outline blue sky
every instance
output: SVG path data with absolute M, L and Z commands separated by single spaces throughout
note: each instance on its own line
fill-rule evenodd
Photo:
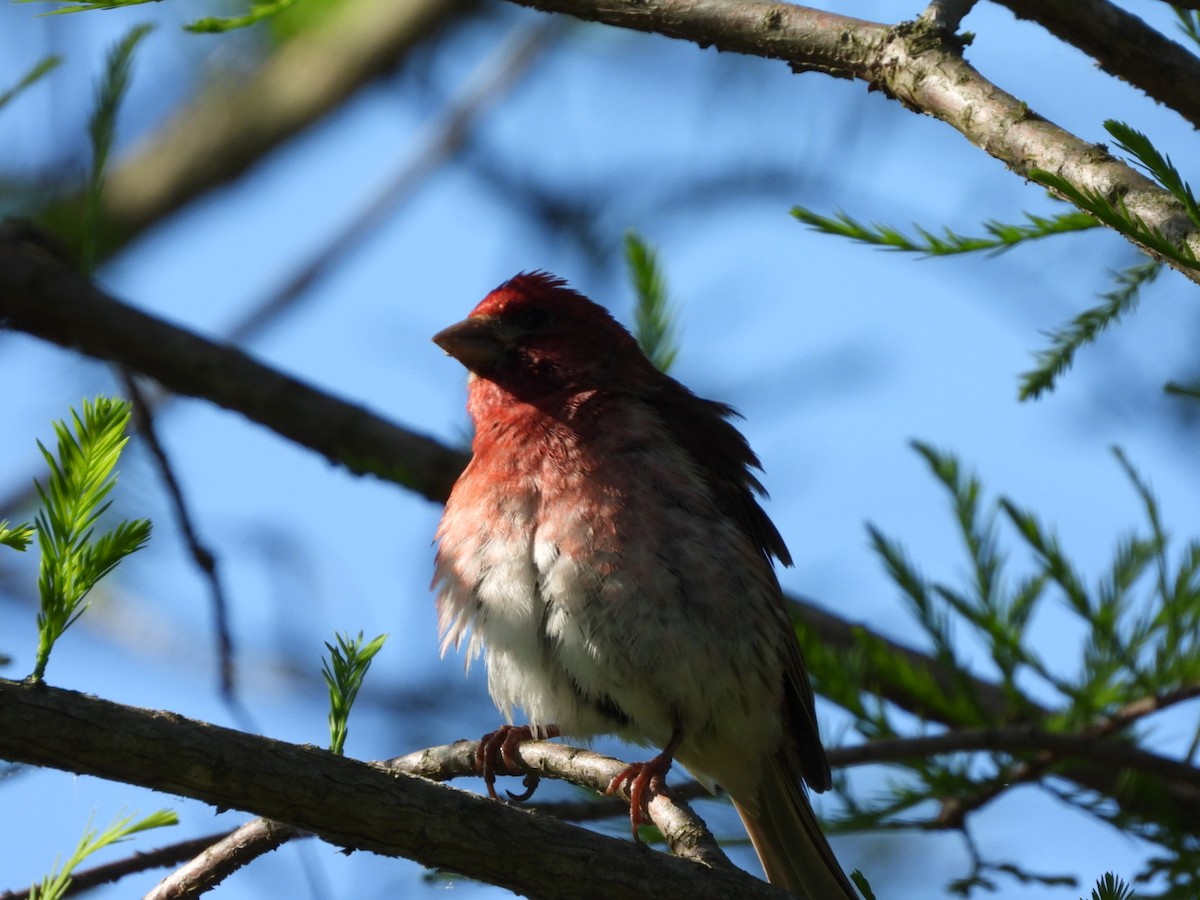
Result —
M 988 489 L 1037 510 L 1093 579 L 1141 511 L 1109 448 L 1119 444 L 1157 489 L 1169 529 L 1182 540 L 1198 532 L 1200 501 L 1189 434 L 1175 429 L 1161 383 L 1187 374 L 1196 320 L 1184 280 L 1165 273 L 1131 321 L 1086 350 L 1054 395 L 1035 403 L 1017 401 L 1017 379 L 1050 330 L 1087 306 L 1136 255 L 1111 234 L 1073 236 L 988 259 L 914 260 L 811 233 L 787 215 L 793 203 L 906 227 L 912 222 L 976 233 L 981 222 L 1061 209 L 948 128 L 852 84 L 660 38 L 585 26 L 569 31 L 502 104 L 483 116 L 472 150 L 512 171 L 603 205 L 597 228 L 613 245 L 631 227 L 658 248 L 679 316 L 681 351 L 673 374 L 701 394 L 733 403 L 765 467 L 771 513 L 798 559 L 783 585 L 901 640 L 918 643 L 921 636 L 867 545 L 866 522 L 900 539 L 928 575 L 954 581 L 966 571 L 943 494 L 907 442 L 916 438 L 954 452 L 981 475 Z M 353 477 L 236 416 L 192 400 L 172 404 L 159 423 L 204 538 L 217 554 L 231 594 L 243 698 L 263 733 L 293 741 L 326 742 L 319 655 L 334 631 L 391 633 L 351 725 L 347 753 L 375 759 L 486 732 L 498 721 L 477 671 L 464 680 L 461 659 L 439 659 L 429 579 L 438 507 L 387 484 Z M 518 204 L 461 159 L 438 171 L 292 313 L 248 345 L 265 362 L 448 443 L 465 440 L 464 375 L 428 338 L 466 313 L 489 289 L 521 269 L 548 268 L 629 321 L 632 298 L 617 256 L 596 265 L 565 235 L 533 224 Z M 427 91 L 402 74 L 380 83 L 230 185 L 151 232 L 98 273 L 101 283 L 131 304 L 214 336 L 294 270 L 405 163 L 436 106 Z M 124 465 L 119 504 L 156 522 L 153 546 L 127 562 L 52 658 L 48 681 L 132 704 L 233 724 L 218 696 L 205 586 L 189 564 L 147 455 L 135 445 Z M 0 115 L 6 166 L 22 168 L 63 151 L 80 167 L 91 86 L 108 46 L 136 22 L 161 23 L 139 52 L 118 150 L 152 130 L 195 83 L 197 67 L 235 63 L 231 40 L 182 34 L 177 25 L 211 9 L 193 2 L 107 13 L 38 18 L 30 5 L 0 7 L 0 87 L 49 51 L 65 53 L 68 64 Z M 985 2 L 963 24 L 977 35 L 967 59 L 995 82 L 1076 135 L 1103 142 L 1102 120 L 1117 117 L 1150 134 L 1187 170 L 1190 128 L 1029 24 Z M 183 825 L 138 843 L 140 849 L 241 822 L 193 803 L 49 771 L 15 776 L 0 795 L 8 810 L 40 809 L 0 853 L 0 886 L 36 879 L 74 842 L 92 812 L 101 824 L 122 811 L 178 808 Z M 1147 848 L 1024 788 L 977 814 L 975 835 L 985 854 L 1091 880 L 1110 868 L 1132 874 Z M 0 334 L 0 376 L 9 385 L 0 444 L 0 496 L 13 493 L 39 472 L 35 442 L 83 396 L 112 389 L 105 368 L 16 335 Z M 276 853 L 230 879 L 221 897 L 302 896 L 379 896 L 444 891 L 417 866 L 307 843 Z M 889 873 L 886 898 L 925 897 L 968 865 L 962 841 L 951 834 L 838 840 L 845 864 Z M 497 3 L 495 17 L 450 37 L 424 73 L 438 97 L 453 93 L 503 34 L 542 17 Z M 5 557 L 0 629 L 17 678 L 32 666 L 34 611 L 14 592 Z M 1067 613 L 1049 608 L 1034 622 L 1034 643 L 1069 668 L 1082 634 Z M 759 191 L 707 196 L 687 186 L 731 170 L 770 174 Z M 837 4 L 840 12 L 886 22 L 912 16 L 920 5 L 866 1 Z M 1159 721 L 1154 735 L 1170 748 L 1191 736 L 1188 713 Z M 1079 893 L 1004 884 L 1000 896 L 1071 898 Z M 153 875 L 100 892 L 116 898 L 154 883 Z M 823 706 L 822 725 L 834 741 L 846 720 Z M 500 892 L 456 881 L 457 894 L 497 896 Z M 728 833 L 738 833 L 731 813 L 707 809 Z M 887 774 L 852 772 L 867 792 Z

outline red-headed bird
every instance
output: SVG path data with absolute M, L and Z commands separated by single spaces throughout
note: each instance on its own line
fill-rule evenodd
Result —
M 818 826 L 805 791 L 830 788 L 830 770 L 820 741 L 811 687 L 771 560 L 792 563 L 784 541 L 755 498 L 765 493 L 753 470 L 762 468 L 746 440 L 730 422 L 731 407 L 699 397 L 652 365 L 631 335 L 602 308 L 544 272 L 520 274 L 490 293 L 467 318 L 435 335 L 434 341 L 469 370 L 468 409 L 475 426 L 472 459 L 453 489 L 439 527 L 435 579 L 444 649 L 467 642 L 469 657 L 484 654 L 491 696 L 510 723 L 520 708 L 530 727 L 501 731 L 504 754 L 514 737 L 611 735 L 664 750 L 613 781 L 630 784 L 635 828 L 646 792 L 658 789 L 674 758 L 706 785 L 718 784 L 731 795 L 770 881 L 811 900 L 858 897 Z

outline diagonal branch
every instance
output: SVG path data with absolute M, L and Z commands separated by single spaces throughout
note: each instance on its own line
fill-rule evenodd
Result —
M 1083 195 L 1099 195 L 1174 243 L 1185 245 L 1200 256 L 1200 232 L 1170 194 L 1133 169 L 1111 156 L 1103 146 L 1084 141 L 1033 112 L 1027 105 L 990 82 L 964 60 L 955 39 L 941 31 L 935 23 L 903 23 L 894 27 L 770 0 L 552 0 L 510 0 L 518 4 L 639 31 L 656 33 L 720 49 L 786 61 L 795 72 L 812 71 L 865 81 L 869 89 L 880 90 L 913 111 L 937 117 L 1024 178 L 1039 170 L 1058 176 Z M 1191 280 L 1200 284 L 1200 271 L 1173 260 L 1163 260 Z M 1140 249 L 1159 259 L 1152 249 L 1138 243 Z
M 947 34 L 952 34 L 957 31 L 962 21 L 975 5 L 978 0 L 932 0 L 918 18 L 922 21 L 927 22 Z
M 256 818 L 201 847 L 193 857 L 163 880 L 144 896 L 143 900 L 183 900 L 199 896 L 215 887 L 234 872 L 291 840 L 312 836 L 300 829 L 264 818 Z
M 0 324 L 100 359 L 119 363 L 151 377 L 178 394 L 203 397 L 223 407 L 236 411 L 292 440 L 342 464 L 357 474 L 371 474 L 398 483 L 432 500 L 443 500 L 467 459 L 430 439 L 392 424 L 361 407 L 340 400 L 267 367 L 246 354 L 171 325 L 116 301 L 83 277 L 20 236 L 12 236 L 13 228 L 0 229 Z
M 1141 90 L 1152 99 L 1176 111 L 1195 127 L 1200 127 L 1200 59 L 1185 47 L 1163 35 L 1138 17 L 1106 0 L 994 0 L 1019 18 L 1035 21 L 1059 39 L 1078 48 L 1096 60 L 1103 70 Z
M 105 256 L 196 198 L 236 178 L 279 145 L 334 110 L 363 85 L 395 69 L 404 56 L 440 26 L 472 8 L 472 0 L 355 0 L 333 6 L 325 22 L 286 43 L 256 70 L 242 77 L 217 82 L 108 172 L 102 200 L 105 231 L 101 253 Z M 66 198 L 39 214 L 40 220 L 70 243 L 78 232 L 78 198 Z
M 525 75 L 564 30 L 563 23 L 550 21 L 516 26 L 468 76 L 459 90 L 424 130 L 400 166 L 396 168 L 380 192 L 367 203 L 318 250 L 227 331 L 227 340 L 239 344 L 302 299 L 316 283 L 327 277 L 359 245 L 467 144 L 482 116 L 515 88 Z

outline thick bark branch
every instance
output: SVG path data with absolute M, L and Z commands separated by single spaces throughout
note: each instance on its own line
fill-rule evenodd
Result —
M 310 747 L 289 744 L 195 721 L 170 713 L 142 710 L 47 686 L 0 680 L 0 757 L 19 762 L 62 769 L 198 799 L 218 807 L 240 809 L 311 832 L 337 846 L 409 858 L 427 866 L 448 869 L 537 898 L 618 898 L 643 895 L 649 883 L 660 898 L 783 898 L 789 895 L 737 869 L 708 867 L 663 854 L 445 786 Z
M 310 836 L 307 832 L 260 817 L 202 847 L 196 856 L 164 879 L 144 900 L 183 900 L 201 895 L 240 868 L 289 840 Z M 562 779 L 603 794 L 613 779 L 626 768 L 625 763 L 587 751 L 544 742 L 527 742 L 517 750 L 522 769 L 515 774 L 530 774 Z M 733 867 L 703 822 L 683 803 L 677 802 L 673 795 L 658 794 L 649 802 L 648 813 L 674 855 L 714 867 Z M 474 766 L 478 743 L 462 741 L 452 745 L 431 748 L 385 762 L 387 769 L 437 781 L 478 775 Z M 593 801 L 590 807 L 604 806 L 606 811 L 625 817 L 628 808 L 611 800 L 603 804 Z M 546 807 L 524 807 L 544 813 Z
M 941 119 L 1023 178 L 1040 169 L 1063 178 L 1079 191 L 1123 202 L 1130 213 L 1174 242 L 1184 244 L 1200 256 L 1200 233 L 1175 199 L 1144 176 L 1111 156 L 1103 146 L 1086 142 L 1033 112 L 1028 105 L 991 83 L 965 61 L 951 38 L 930 24 L 906 23 L 893 27 L 770 0 L 510 0 L 518 4 L 639 31 L 652 32 L 716 48 L 786 61 L 794 71 L 814 71 L 861 80 L 911 109 Z M 1165 261 L 1195 283 L 1200 283 L 1200 271 L 1169 260 Z
M 467 457 L 449 450 L 433 440 L 394 425 L 363 408 L 338 399 L 261 364 L 235 348 L 223 346 L 115 301 L 86 279 L 33 244 L 13 235 L 14 228 L 0 229 L 0 326 L 20 331 L 103 360 L 115 362 L 153 378 L 175 393 L 202 397 L 245 416 L 359 474 L 371 474 L 396 482 L 432 500 L 444 500 Z

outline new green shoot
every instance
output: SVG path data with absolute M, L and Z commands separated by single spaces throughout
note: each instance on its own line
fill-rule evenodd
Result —
M 330 751 L 342 755 L 348 728 L 347 724 L 351 709 L 372 660 L 382 647 L 387 638 L 387 634 L 379 635 L 364 646 L 362 631 L 353 639 L 347 635 L 335 634 L 337 646 L 326 642 L 330 657 L 322 659 L 322 673 L 329 689 L 330 702 L 329 723 L 331 743 Z
M 178 815 L 171 810 L 159 810 L 138 821 L 133 821 L 133 815 L 114 820 L 104 831 L 98 834 L 90 821 L 74 851 L 64 864 L 31 888 L 29 895 L 30 900 L 57 900 L 65 895 L 71 883 L 71 873 L 91 854 L 115 843 L 126 840 L 134 834 L 156 828 L 178 824 Z
M 144 546 L 150 535 L 151 523 L 144 519 L 123 521 L 97 538 L 94 533 L 96 523 L 110 505 L 107 499 L 116 482 L 115 466 L 127 441 L 125 432 L 130 416 L 130 405 L 125 401 L 101 396 L 83 403 L 81 415 L 71 410 L 71 427 L 65 422 L 56 422 L 57 449 L 53 455 L 41 442 L 37 443 L 50 469 L 46 484 L 35 483 L 41 502 L 34 524 L 41 553 L 39 581 L 40 609 L 37 617 L 39 640 L 32 680 L 41 681 L 54 644 L 86 608 L 85 599 L 92 588 L 126 556 Z
M 7 520 L 0 520 L 0 544 L 19 551 L 24 551 L 32 540 L 35 532 L 33 527 L 26 523 L 11 528 Z
M 674 339 L 673 312 L 668 301 L 666 285 L 656 253 L 634 230 L 625 234 L 624 246 L 626 263 L 631 283 L 636 293 L 635 324 L 635 335 L 644 353 L 661 372 L 668 372 L 677 356 L 678 348 Z

